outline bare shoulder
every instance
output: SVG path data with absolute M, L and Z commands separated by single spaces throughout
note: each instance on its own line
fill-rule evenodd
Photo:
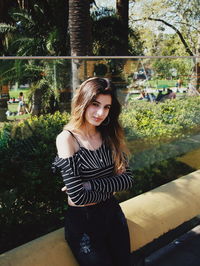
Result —
M 75 140 L 72 135 L 68 131 L 64 130 L 57 136 L 56 141 L 56 145 L 58 153 L 58 156 L 61 158 L 67 158 L 74 155 L 74 154 L 77 150 L 77 143 L 76 145 Z

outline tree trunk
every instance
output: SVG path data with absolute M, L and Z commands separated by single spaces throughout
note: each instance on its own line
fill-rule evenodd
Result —
M 5 101 L 1 100 L 0 103 L 0 122 L 4 122 L 7 121 L 6 110 L 7 112 L 8 108 L 7 101 Z
M 197 55 L 196 60 L 196 68 L 197 82 L 196 89 L 199 90 L 200 86 L 200 31 L 198 31 L 198 39 L 197 50 L 196 57 Z M 200 22 L 199 24 L 199 30 L 200 28 Z
M 90 4 L 88 0 L 69 0 L 69 26 L 70 40 L 71 56 L 85 56 L 90 55 L 92 54 L 91 49 L 91 32 L 90 9 Z M 72 62 L 72 88 L 74 93 L 76 89 L 80 84 L 80 82 L 78 78 L 78 71 L 80 63 L 78 59 L 73 59 Z
M 31 115 L 34 115 L 39 116 L 41 112 L 41 101 L 42 93 L 41 89 L 36 89 L 33 94 L 32 100 Z
M 129 1 L 127 0 L 116 0 L 116 4 L 117 14 L 121 23 L 121 36 L 119 36 L 123 41 L 123 45 L 121 48 L 120 54 L 118 54 L 124 56 L 128 55 L 128 28 L 129 8 Z
M 190 81 L 190 87 L 189 94 L 191 94 L 193 93 L 194 95 L 194 90 L 196 90 L 196 91 L 195 95 L 199 95 L 200 81 L 200 31 L 199 31 L 197 36 L 198 40 L 197 41 L 197 45 L 195 53 L 196 53 L 194 59 L 193 58 L 194 65 L 193 72 Z M 200 22 L 199 24 L 199 29 L 200 27 Z M 192 93 L 190 92 L 192 91 Z M 191 89 L 192 88 L 194 89 Z
M 87 0 L 69 0 L 69 28 L 70 38 L 71 56 L 84 56 L 91 55 L 91 29 L 90 12 L 90 8 L 89 1 Z
M 80 81 L 78 77 L 78 72 L 81 61 L 80 59 L 72 59 L 71 64 L 72 75 L 71 79 L 72 77 L 72 81 L 73 95 L 74 93 L 79 86 L 80 85 Z
M 7 120 L 6 111 L 8 110 L 6 108 L 0 107 L 0 122 L 6 122 Z

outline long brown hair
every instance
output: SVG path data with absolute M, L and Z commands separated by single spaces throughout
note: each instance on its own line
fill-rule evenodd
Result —
M 84 125 L 85 121 L 85 112 L 87 108 L 96 98 L 99 94 L 110 95 L 112 99 L 111 107 L 109 111 L 108 117 L 97 127 L 98 131 L 101 133 L 102 139 L 107 145 L 111 146 L 112 150 L 113 159 L 115 163 L 115 171 L 117 172 L 124 169 L 126 165 L 126 160 L 124 154 L 128 152 L 124 139 L 124 133 L 122 128 L 119 122 L 119 116 L 121 112 L 121 105 L 118 100 L 116 96 L 116 90 L 114 84 L 105 78 L 94 77 L 90 78 L 83 82 L 77 90 L 72 100 L 72 105 L 71 118 L 69 123 L 65 127 L 65 129 L 80 129 Z

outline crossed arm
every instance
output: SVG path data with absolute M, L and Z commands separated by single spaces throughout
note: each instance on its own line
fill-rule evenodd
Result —
M 58 155 L 53 165 L 59 168 L 63 178 L 64 183 L 66 187 L 67 193 L 74 204 L 78 205 L 82 205 L 91 203 L 104 201 L 112 196 L 114 192 L 120 191 L 128 189 L 133 186 L 133 181 L 132 174 L 128 166 L 124 172 L 116 175 L 112 175 L 108 177 L 103 177 L 99 176 L 98 178 L 92 179 L 89 181 L 84 182 L 81 177 L 79 170 L 80 168 L 77 156 L 72 146 L 69 145 L 69 139 L 71 136 L 65 134 L 64 137 L 62 134 L 57 141 Z M 67 158 L 61 158 L 62 156 Z M 72 142 L 72 138 L 70 141 Z

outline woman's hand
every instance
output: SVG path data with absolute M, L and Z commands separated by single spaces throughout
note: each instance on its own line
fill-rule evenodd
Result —
M 65 186 L 63 187 L 62 187 L 61 191 L 67 193 L 67 187 Z
M 117 176 L 119 173 L 119 175 L 125 172 L 125 167 L 121 167 L 121 168 L 117 170 Z
M 90 182 L 86 182 L 88 181 L 84 182 L 83 183 L 83 187 L 87 190 L 91 190 L 91 186 Z M 67 193 L 67 187 L 65 186 L 63 187 L 62 187 L 61 191 Z

